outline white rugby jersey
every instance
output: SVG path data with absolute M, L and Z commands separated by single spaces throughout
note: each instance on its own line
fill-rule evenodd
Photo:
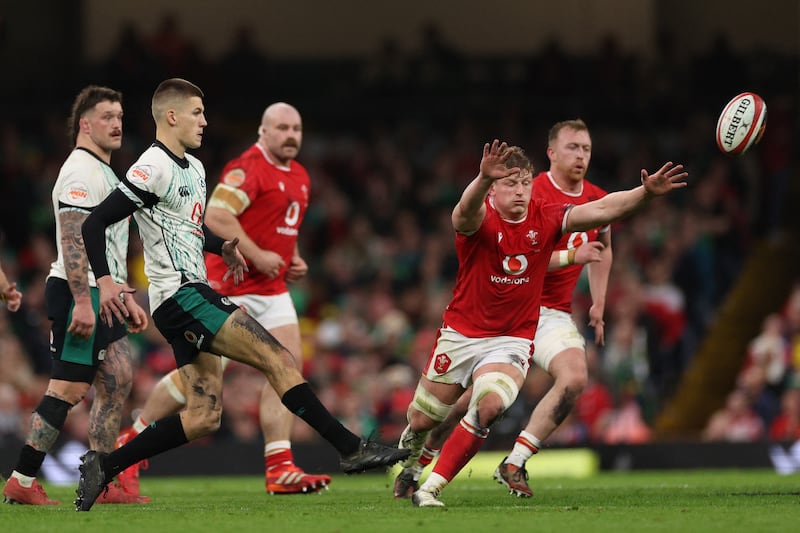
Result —
M 183 158 L 179 158 L 158 141 L 145 151 L 128 171 L 119 188 L 139 208 L 134 214 L 143 244 L 145 263 L 145 272 L 150 282 L 149 295 L 151 313 L 156 309 L 182 285 L 189 282 L 207 283 L 207 279 L 203 248 L 205 240 L 202 227 L 206 202 L 206 190 L 205 169 L 198 159 L 188 154 Z
M 88 216 L 92 209 L 104 200 L 121 182 L 110 166 L 89 150 L 82 148 L 75 148 L 71 153 L 62 166 L 52 192 L 52 201 L 56 223 L 57 260 L 52 263 L 49 276 L 67 279 L 62 250 L 62 233 L 59 212 L 74 211 L 82 213 Z M 127 218 L 106 228 L 106 257 L 112 278 L 118 283 L 127 281 L 127 254 L 129 233 L 129 222 Z M 89 286 L 96 287 L 95 276 L 89 264 L 88 278 Z

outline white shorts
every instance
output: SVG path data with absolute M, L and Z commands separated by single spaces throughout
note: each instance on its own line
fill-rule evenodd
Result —
M 237 295 L 228 297 L 233 303 L 241 307 L 267 330 L 286 325 L 299 323 L 297 313 L 289 292 L 276 295 Z M 223 370 L 227 367 L 229 359 L 223 356 L 222 361 Z
M 423 372 L 428 379 L 435 382 L 460 385 L 466 389 L 471 385 L 473 373 L 479 368 L 489 363 L 508 363 L 518 368 L 523 377 L 527 376 L 530 365 L 531 340 L 522 338 L 503 336 L 484 338 L 469 338 L 448 327 L 444 327 L 439 329 L 439 336 Z
M 534 341 L 534 348 L 533 361 L 541 368 L 547 371 L 554 357 L 561 352 L 568 348 L 577 348 L 585 351 L 585 339 L 578 329 L 571 315 L 567 312 L 541 307 L 539 321 Z

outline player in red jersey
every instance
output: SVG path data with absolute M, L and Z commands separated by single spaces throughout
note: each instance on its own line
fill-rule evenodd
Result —
M 263 113 L 257 142 L 224 166 L 221 180 L 212 192 L 206 213 L 206 225 L 223 239 L 239 237 L 239 248 L 249 264 L 250 273 L 236 286 L 231 279 L 224 279 L 228 268 L 218 255 L 208 254 L 206 260 L 209 282 L 214 289 L 248 311 L 283 345 L 295 356 L 299 367 L 302 360 L 302 346 L 297 314 L 286 284 L 306 275 L 307 265 L 297 250 L 298 231 L 308 206 L 311 179 L 305 168 L 295 160 L 302 145 L 302 122 L 300 114 L 293 106 L 282 102 L 270 105 Z M 314 492 L 326 488 L 331 480 L 330 476 L 308 474 L 294 464 L 290 441 L 290 435 L 294 417 L 284 406 L 269 383 L 265 383 L 261 397 L 260 420 L 265 442 L 266 488 L 268 492 L 285 494 Z M 162 378 L 131 429 L 123 434 L 119 445 L 145 428 L 149 422 L 181 409 L 185 403 L 185 388 L 176 370 Z M 138 466 L 134 466 L 122 476 L 128 490 L 135 491 L 138 484 Z M 229 360 L 223 357 L 223 366 Z
M 512 493 L 522 497 L 532 497 L 524 464 L 541 446 L 570 412 L 588 379 L 585 351 L 585 341 L 571 317 L 572 294 L 584 264 L 589 264 L 589 281 L 592 304 L 589 313 L 589 325 L 595 328 L 595 342 L 601 345 L 605 342 L 603 317 L 607 284 L 612 261 L 610 226 L 563 234 L 552 255 L 542 292 L 540 314 L 534 342 L 533 361 L 555 379 L 553 385 L 534 410 L 525 429 L 521 432 L 511 453 L 495 471 L 495 479 L 506 486 Z M 549 131 L 547 153 L 551 167 L 534 177 L 532 196 L 556 204 L 583 204 L 603 197 L 608 193 L 585 179 L 591 156 L 591 138 L 586 123 L 579 119 L 558 122 Z M 408 466 L 396 477 L 394 495 L 397 499 L 409 497 L 416 488 L 423 470 L 433 459 L 454 426 L 467 410 L 471 395 L 469 390 L 459 400 L 447 419 L 429 435 L 418 459 Z
M 589 326 L 594 328 L 594 339 L 597 345 L 604 345 L 604 311 L 608 280 L 612 262 L 611 236 L 610 225 L 588 231 L 564 234 L 557 245 L 558 267 L 550 271 L 546 277 L 542 294 L 540 319 L 535 338 L 534 362 L 553 377 L 554 383 L 532 412 L 527 425 L 520 433 L 510 454 L 496 469 L 494 477 L 514 494 L 521 497 L 529 497 L 533 494 L 527 482 L 526 461 L 539 450 L 543 443 L 568 416 L 587 383 L 588 376 L 584 338 L 572 319 L 572 295 L 582 270 L 582 264 L 571 264 L 568 256 L 585 243 L 599 243 L 599 261 L 589 263 L 588 278 L 592 304 L 589 310 Z M 552 202 L 582 204 L 601 198 L 606 195 L 605 191 L 585 179 L 591 156 L 591 138 L 586 124 L 580 119 L 556 123 L 549 132 L 547 153 L 550 163 L 549 171 L 540 173 L 533 181 L 533 195 Z
M 685 186 L 683 166 L 668 162 L 652 175 L 642 169 L 640 187 L 610 194 L 598 200 L 580 205 L 547 202 L 541 198 L 532 198 L 532 165 L 521 149 L 496 141 L 485 145 L 478 175 L 466 188 L 452 214 L 459 266 L 453 298 L 444 313 L 442 326 L 408 410 L 409 425 L 402 439 L 412 451 L 412 457 L 419 456 L 429 431 L 441 423 L 467 388 L 472 385 L 473 391 L 467 411 L 443 446 L 441 456 L 432 473 L 411 497 L 415 506 L 445 506 L 439 499 L 440 492 L 480 449 L 492 424 L 515 400 L 527 374 L 538 320 L 542 289 L 553 251 L 564 233 L 588 231 L 624 217 L 639 209 L 654 197 Z

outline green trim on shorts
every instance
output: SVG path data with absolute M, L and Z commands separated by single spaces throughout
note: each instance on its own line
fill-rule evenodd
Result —
M 214 335 L 218 332 L 231 313 L 224 310 L 220 309 L 206 299 L 195 287 L 189 286 L 182 286 L 171 298 L 186 312 L 199 322 Z
M 94 287 L 90 287 L 90 296 L 96 320 L 91 336 L 87 339 L 80 338 L 69 333 L 68 329 L 72 319 L 72 314 L 75 304 L 74 299 L 72 300 L 66 322 L 65 338 L 59 359 L 63 361 L 89 366 L 93 366 L 94 362 L 93 356 L 95 340 L 98 328 L 101 324 L 98 316 L 99 304 L 99 290 Z

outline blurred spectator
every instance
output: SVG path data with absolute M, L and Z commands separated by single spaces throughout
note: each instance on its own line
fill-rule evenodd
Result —
M 5 436 L 23 434 L 26 428 L 27 421 L 23 415 L 21 408 L 21 399 L 20 394 L 16 388 L 8 382 L 0 381 L 0 442 Z
M 749 404 L 753 410 L 760 418 L 765 428 L 767 428 L 780 409 L 780 392 L 769 388 L 766 381 L 764 368 L 760 366 L 754 365 L 749 367 L 740 373 L 737 380 L 737 388 L 744 392 L 747 396 Z
M 583 392 L 577 401 L 574 410 L 579 420 L 588 430 L 591 442 L 602 442 L 600 421 L 604 419 L 613 407 L 613 400 L 612 395 L 604 381 L 600 379 L 599 366 L 597 351 L 592 343 L 587 343 L 587 360 L 588 380 Z
M 800 280 L 794 284 L 784 309 L 784 313 L 786 324 L 786 334 L 789 342 L 790 358 L 790 365 L 796 371 L 800 371 Z
M 789 380 L 787 387 L 782 394 L 780 402 L 780 411 L 769 426 L 769 439 L 772 441 L 791 441 L 800 440 L 800 374 L 795 373 Z
M 607 444 L 640 444 L 648 442 L 651 436 L 651 430 L 643 418 L 640 406 L 633 391 L 624 390 L 619 394 L 616 404 L 612 408 L 605 411 L 595 424 L 595 430 L 600 442 Z
M 776 312 L 765 317 L 760 334 L 749 343 L 745 364 L 745 368 L 756 365 L 762 369 L 767 386 L 774 390 L 780 390 L 783 386 L 789 367 L 789 344 L 784 333 L 784 321 L 782 316 Z
M 751 406 L 750 399 L 744 390 L 737 388 L 728 394 L 724 407 L 713 414 L 702 434 L 703 441 L 751 442 L 761 439 L 765 433 L 764 423 Z

